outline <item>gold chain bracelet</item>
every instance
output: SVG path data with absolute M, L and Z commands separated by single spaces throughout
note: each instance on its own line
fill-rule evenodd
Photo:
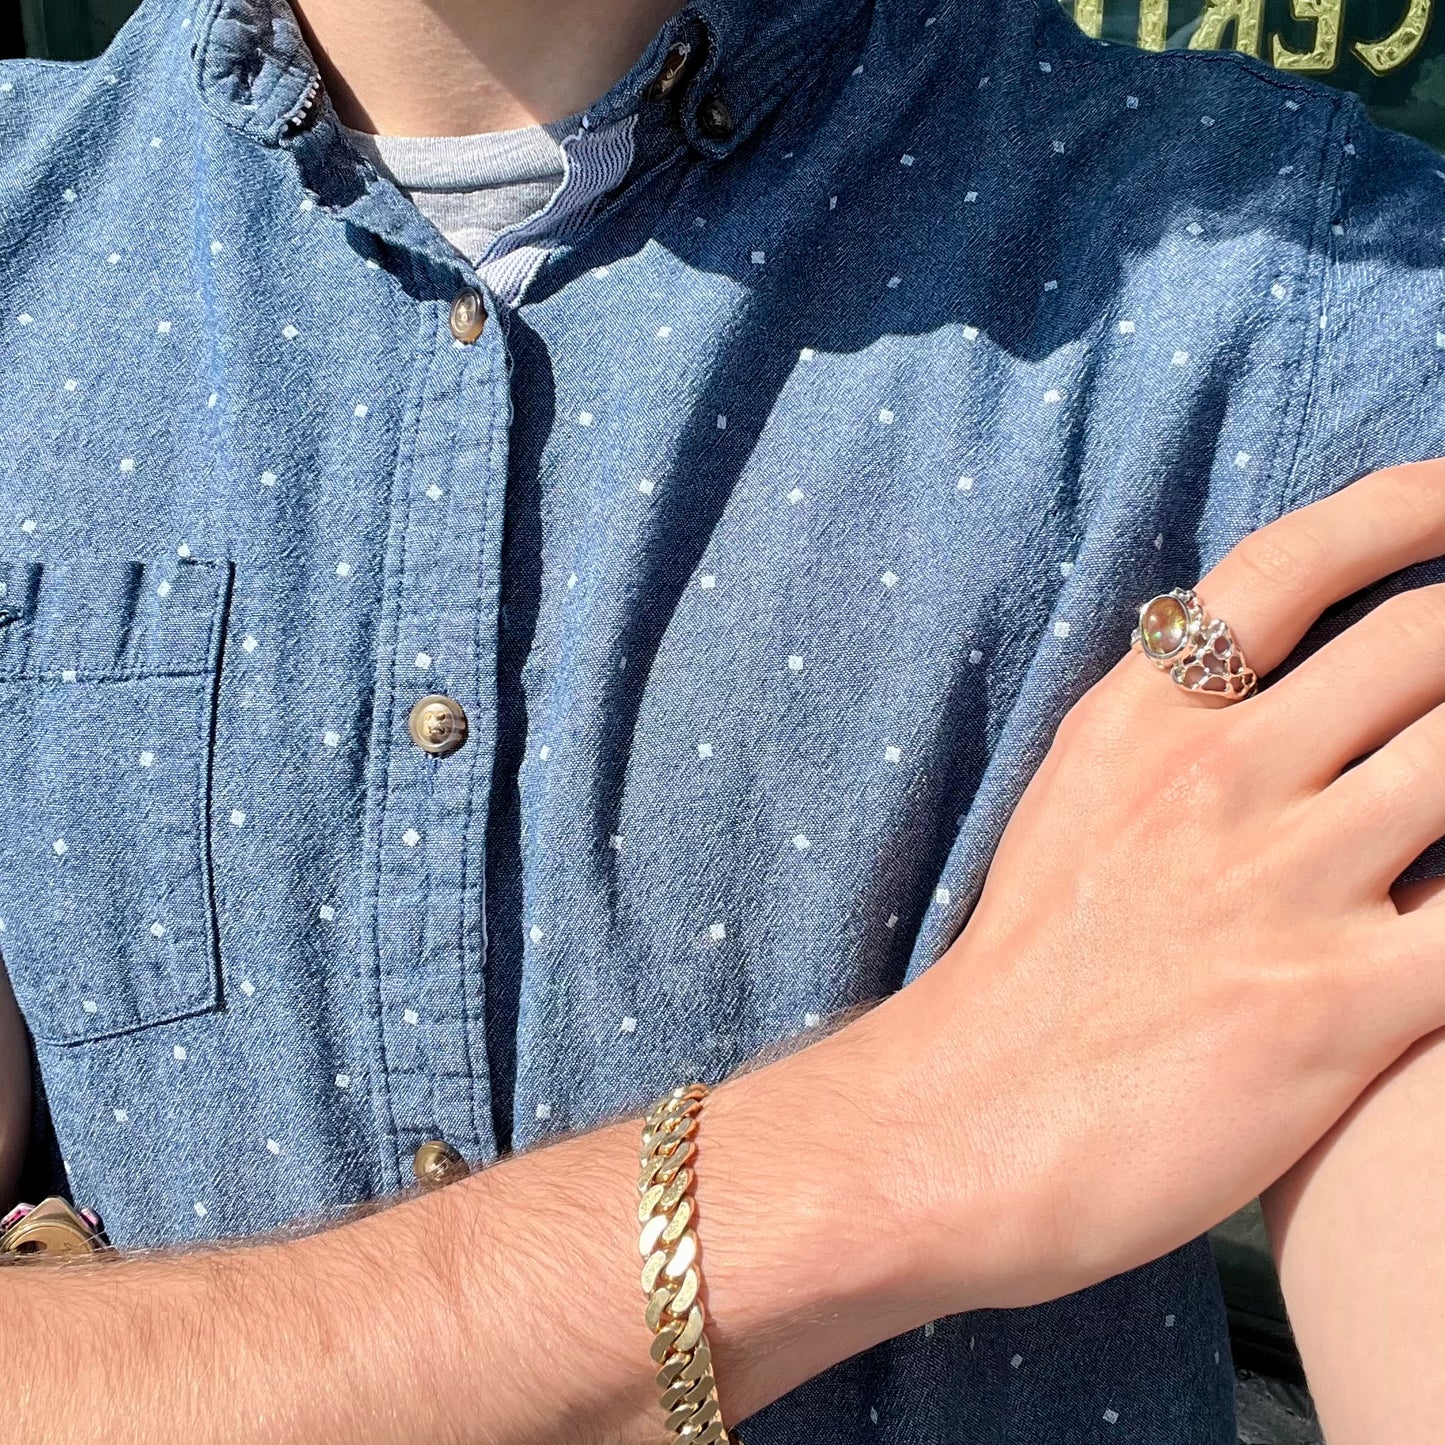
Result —
M 659 1368 L 656 1378 L 670 1439 L 696 1445 L 743 1445 L 739 1437 L 723 1425 L 699 1293 L 701 1284 L 698 1235 L 691 1226 L 694 1211 L 693 1170 L 686 1166 L 697 1150 L 693 1140 L 708 1085 L 696 1083 L 674 1089 L 655 1103 L 645 1118 L 641 1142 L 638 1219 L 642 1227 L 638 1249 L 645 1261 L 640 1280 L 647 1299 L 646 1321 L 655 1334 L 650 1353 Z

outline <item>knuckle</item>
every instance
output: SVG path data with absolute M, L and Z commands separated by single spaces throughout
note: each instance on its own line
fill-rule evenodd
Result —
M 1110 730 L 1122 710 L 1116 697 L 1118 689 L 1110 688 L 1108 677 L 1091 687 L 1072 705 L 1059 724 L 1056 737 L 1071 744 L 1102 736 Z
M 1410 729 L 1410 735 L 1401 739 L 1399 767 L 1412 788 L 1426 788 L 1432 791 L 1438 790 L 1445 777 L 1445 737 L 1438 726 L 1423 720 L 1420 725 Z
M 1123 788 L 1133 796 L 1152 833 L 1160 837 L 1187 834 L 1201 845 L 1213 850 L 1234 830 L 1228 820 L 1239 816 L 1256 794 L 1257 765 L 1235 737 L 1211 728 L 1190 732 L 1187 748 L 1176 755 L 1163 748 L 1131 763 Z
M 1158 675 L 1139 658 L 1131 656 L 1125 658 L 1119 667 L 1089 688 L 1065 714 L 1056 731 L 1055 744 L 1061 750 L 1094 758 L 1126 758 L 1137 754 L 1140 731 L 1147 710 L 1158 698 L 1156 687 L 1169 688 L 1173 685 Z
M 1345 496 L 1373 509 L 1386 508 L 1397 534 L 1403 529 L 1410 535 L 1428 535 L 1438 532 L 1445 524 L 1445 462 L 1433 460 L 1384 468 L 1370 474 L 1352 488 L 1345 488 Z
M 1256 771 L 1260 757 L 1259 739 L 1255 729 L 1249 726 L 1249 719 L 1236 716 L 1222 716 L 1217 719 L 1218 725 L 1210 729 L 1208 754 L 1209 770 L 1229 777 L 1251 775 Z
M 1307 519 L 1307 512 L 1298 512 L 1282 518 L 1252 534 L 1240 543 L 1235 552 L 1235 563 L 1249 576 L 1273 590 L 1298 586 L 1300 579 L 1324 565 L 1327 558 L 1327 546 L 1316 524 Z
M 1261 749 L 1257 734 L 1246 725 L 1247 720 L 1217 717 L 1210 720 L 1214 725 L 1202 730 L 1193 745 L 1196 765 L 1185 771 L 1193 775 L 1197 788 L 1199 809 L 1206 816 L 1223 804 L 1227 807 L 1245 803 L 1257 795 L 1263 761 L 1268 755 Z
M 1445 641 L 1445 584 L 1432 584 L 1411 589 L 1391 595 L 1378 604 L 1372 613 L 1372 626 L 1382 631 L 1389 637 L 1394 648 L 1425 649 L 1437 652 Z
M 1074 756 L 1087 751 L 1092 753 L 1099 745 L 1101 731 L 1094 718 L 1099 705 L 1085 698 L 1076 703 L 1061 720 L 1055 732 L 1051 753 L 1056 758 L 1060 756 Z
M 1352 799 L 1358 810 L 1355 815 L 1357 826 L 1371 831 L 1390 827 L 1399 818 L 1399 809 L 1423 790 L 1437 790 L 1445 773 L 1445 741 L 1432 732 L 1420 732 L 1408 739 L 1387 746 L 1359 765 L 1356 771 L 1365 770 L 1365 786 L 1351 789 Z
M 1299 938 L 1282 939 L 1256 962 L 1252 974 L 1254 984 L 1250 1013 L 1264 1028 L 1264 1033 L 1292 1055 L 1296 1064 L 1306 1069 L 1322 1067 L 1338 1057 L 1351 1035 L 1351 1020 L 1359 1014 L 1363 984 L 1360 971 L 1351 965 L 1355 950 L 1332 947 L 1327 939 L 1317 939 L 1307 953 L 1301 948 Z
M 1386 832 L 1397 818 L 1400 805 L 1411 789 L 1418 786 L 1417 775 L 1412 769 L 1397 766 L 1392 763 L 1383 768 L 1383 775 L 1372 780 L 1368 788 L 1361 787 L 1353 789 L 1349 800 L 1351 807 L 1350 822 L 1357 835 L 1363 838 L 1376 836 Z
M 1352 958 L 1339 950 L 1322 954 L 1309 973 L 1306 986 L 1294 1000 L 1300 1044 L 1317 1065 L 1340 1057 L 1352 1037 L 1360 1011 L 1363 984 L 1360 970 L 1354 966 Z

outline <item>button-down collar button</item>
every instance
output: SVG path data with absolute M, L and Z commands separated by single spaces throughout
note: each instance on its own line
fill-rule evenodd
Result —
M 702 101 L 697 114 L 698 124 L 703 134 L 710 139 L 720 141 L 728 139 L 734 132 L 736 123 L 730 109 L 718 95 L 709 95 Z
M 446 695 L 432 694 L 418 699 L 411 709 L 408 720 L 408 731 L 413 742 L 422 750 L 434 756 L 446 756 L 457 751 L 465 743 L 468 733 L 468 721 L 462 706 L 454 699 Z
M 457 340 L 467 344 L 475 342 L 482 334 L 487 317 L 483 298 L 480 292 L 473 288 L 466 288 L 459 293 L 451 307 L 449 322 L 452 333 Z
M 469 1172 L 468 1167 L 460 1154 L 450 1145 L 442 1140 L 425 1141 L 416 1151 L 413 1160 L 413 1171 L 418 1182 L 427 1187 L 436 1187 L 447 1184 L 462 1177 Z
M 685 69 L 691 46 L 685 42 L 679 42 L 668 50 L 663 65 L 648 88 L 647 95 L 649 99 L 658 99 L 666 96 L 675 88 Z

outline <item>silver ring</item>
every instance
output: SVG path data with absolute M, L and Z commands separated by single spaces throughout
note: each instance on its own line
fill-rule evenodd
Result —
M 1255 690 L 1258 680 L 1225 621 L 1211 617 L 1192 589 L 1176 589 L 1149 599 L 1139 608 L 1139 619 L 1130 644 L 1186 691 L 1215 694 L 1237 702 Z

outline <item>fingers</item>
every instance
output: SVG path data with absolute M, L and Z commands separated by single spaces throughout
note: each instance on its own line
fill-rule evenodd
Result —
M 1365 1006 L 1357 1010 L 1361 1018 L 1384 1027 L 1399 1046 L 1402 1040 L 1405 1047 L 1445 1026 L 1445 910 L 1431 900 L 1390 920 L 1384 930 L 1373 933 L 1366 948 L 1355 954 L 1356 981 Z M 1425 883 L 1411 886 L 1424 891 Z
M 1334 781 L 1311 806 L 1321 807 L 1320 827 L 1352 852 L 1352 870 L 1381 895 L 1426 848 L 1445 835 L 1445 708 L 1445 704 L 1430 710 L 1369 757 Z
M 1251 665 L 1263 676 L 1287 658 L 1323 611 L 1335 603 L 1408 566 L 1445 555 L 1445 462 L 1431 461 L 1376 472 L 1318 502 L 1290 513 L 1251 535 L 1230 552 L 1198 585 L 1197 592 L 1212 613 L 1227 620 Z
M 1445 584 L 1420 587 L 1391 597 L 1315 653 L 1258 700 L 1258 722 L 1283 738 L 1308 739 L 1308 747 L 1292 747 L 1283 761 L 1294 780 L 1315 788 L 1326 786 L 1351 763 L 1378 749 L 1445 700 Z

